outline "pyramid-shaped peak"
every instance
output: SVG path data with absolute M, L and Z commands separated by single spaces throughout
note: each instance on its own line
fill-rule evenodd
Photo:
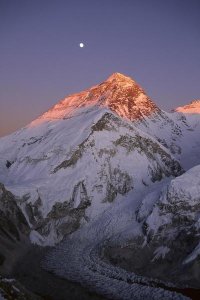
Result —
M 116 72 L 114 73 L 108 77 L 107 81 L 113 81 L 113 80 L 117 81 L 121 81 L 132 82 L 133 84 L 134 80 L 132 78 L 121 73 Z
M 80 92 L 76 94 L 70 95 L 55 105 L 48 111 L 40 117 L 44 119 L 49 119 L 68 118 L 93 107 L 104 108 L 109 109 L 121 117 L 125 118 L 130 120 L 141 119 L 153 113 L 158 110 L 157 106 L 153 103 L 142 88 L 134 81 L 131 78 L 120 73 L 113 73 L 107 80 L 103 82 L 84 91 Z

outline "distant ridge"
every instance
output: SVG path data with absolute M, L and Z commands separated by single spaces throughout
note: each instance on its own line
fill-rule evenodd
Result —
M 190 102 L 190 103 L 183 106 L 177 107 L 174 111 L 178 112 L 187 113 L 196 114 L 200 114 L 200 99 L 196 99 L 198 100 L 194 100 Z

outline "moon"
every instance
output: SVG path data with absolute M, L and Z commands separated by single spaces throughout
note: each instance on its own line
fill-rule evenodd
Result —
M 79 42 L 79 47 L 82 48 L 85 46 L 83 42 L 81 42 L 80 44 Z

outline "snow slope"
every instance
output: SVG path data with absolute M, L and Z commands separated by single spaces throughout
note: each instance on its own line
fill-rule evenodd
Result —
M 149 299 L 188 299 L 188 298 L 173 292 L 160 288 L 156 288 L 156 281 L 158 286 L 162 282 L 139 276 L 133 273 L 128 272 L 118 267 L 109 264 L 103 260 L 102 254 L 103 248 L 105 248 L 110 244 L 116 243 L 122 246 L 126 244 L 129 240 L 134 238 L 142 234 L 142 228 L 136 220 L 135 212 L 136 208 L 140 202 L 142 194 L 140 191 L 131 193 L 131 195 L 127 195 L 124 199 L 118 199 L 113 206 L 103 212 L 93 220 L 86 226 L 82 228 L 63 240 L 57 247 L 50 252 L 43 263 L 44 267 L 60 276 L 73 281 L 77 281 L 95 291 L 112 299 L 143 299 L 146 297 Z M 155 184 L 151 189 L 153 191 L 161 188 L 162 183 Z M 58 262 L 57 257 L 60 258 Z M 150 189 L 148 188 L 146 192 Z
M 44 119 L 61 119 L 71 117 L 77 114 L 77 110 L 83 108 L 87 108 L 89 109 L 95 106 L 107 108 L 111 110 L 120 116 L 127 119 L 131 120 L 140 119 L 145 116 L 149 116 L 154 112 L 159 111 L 159 109 L 150 99 L 146 94 L 144 90 L 131 78 L 119 73 L 113 73 L 107 80 L 100 84 L 89 89 L 76 94 L 71 95 L 59 102 L 49 110 L 40 117 L 39 120 L 34 121 L 34 124 Z
M 197 166 L 175 179 L 153 184 L 145 190 L 132 193 L 131 197 L 126 197 L 126 201 L 117 200 L 112 208 L 103 212 L 87 225 L 66 238 L 55 248 L 49 253 L 44 262 L 44 267 L 62 277 L 66 277 L 70 280 L 81 282 L 84 285 L 108 297 L 116 299 L 144 299 L 145 296 L 149 299 L 187 299 L 176 293 L 161 289 L 154 286 L 162 285 L 162 281 L 136 275 L 110 263 L 104 260 L 104 250 L 111 245 L 116 245 L 122 249 L 128 247 L 133 247 L 134 242 L 137 244 L 143 243 L 140 249 L 140 255 L 148 256 L 145 250 L 146 245 L 151 255 L 147 268 L 155 268 L 157 263 L 159 265 L 165 264 L 165 260 L 170 262 L 172 268 L 175 260 L 177 270 L 180 268 L 179 264 L 185 265 L 198 258 L 199 252 L 199 222 L 200 166 Z M 194 274 L 187 274 L 187 268 L 185 268 L 182 277 L 179 274 L 179 284 L 186 282 L 191 279 L 195 286 Z M 170 284 L 165 281 L 165 286 L 174 286 Z M 142 242 L 138 242 L 141 238 Z
M 200 100 L 194 100 L 188 104 L 184 106 L 178 107 L 174 110 L 177 112 L 181 112 L 185 114 L 200 114 Z
M 163 282 L 145 277 L 139 276 L 134 273 L 130 273 L 119 267 L 112 265 L 104 260 L 103 250 L 111 244 L 119 245 L 123 247 L 131 240 L 143 235 L 141 224 L 137 222 L 135 213 L 136 209 L 142 198 L 150 192 L 158 192 L 162 187 L 164 183 L 155 183 L 144 192 L 134 192 L 129 198 L 119 199 L 111 209 L 107 209 L 86 226 L 82 228 L 63 240 L 58 246 L 51 251 L 43 263 L 44 267 L 58 275 L 73 281 L 77 281 L 95 291 L 111 299 L 144 299 L 145 297 L 149 299 L 189 299 L 184 296 L 159 287 Z M 173 286 L 170 283 L 165 285 Z
M 136 189 L 140 189 L 167 176 L 178 176 L 183 170 L 170 151 L 153 137 L 136 128 L 137 122 L 160 115 L 161 111 L 148 97 L 139 85 L 130 78 L 116 72 L 104 82 L 99 85 L 85 91 L 70 96 L 60 102 L 26 127 L 9 136 L 0 139 L 0 164 L 1 168 L 0 179 L 12 192 L 20 198 L 18 202 L 24 213 L 29 224 L 32 228 L 31 239 L 35 242 L 38 238 L 45 243 L 53 244 L 86 223 L 102 211 L 109 207 L 114 200 L 121 195 L 125 195 Z
M 131 122 L 125 121 L 105 109 L 94 108 L 90 111 L 81 109 L 81 113 L 74 118 L 52 121 L 46 121 L 34 127 L 30 126 L 3 140 L 0 149 L 0 153 L 4 153 L 4 162 L 8 161 L 12 163 L 0 177 L 0 178 L 13 193 L 22 199 L 19 203 L 34 231 L 37 231 L 45 237 L 47 243 L 51 244 L 61 239 L 66 234 L 72 232 L 108 207 L 118 196 L 127 194 L 134 190 L 140 189 L 167 176 L 176 176 L 184 172 L 179 164 L 165 148 L 155 140 L 133 126 Z
M 182 173 L 200 162 L 200 123 L 199 114 L 184 114 L 180 112 L 167 113 L 159 109 L 149 98 L 141 87 L 132 79 L 116 72 L 104 82 L 85 91 L 70 96 L 61 101 L 37 119 L 22 129 L 6 137 L 0 139 L 0 180 L 15 196 L 17 204 L 24 215 L 31 230 L 30 240 L 41 245 L 54 245 L 66 237 L 63 241 L 47 258 L 45 266 L 57 274 L 82 283 L 109 297 L 117 299 L 145 299 L 184 299 L 184 297 L 154 286 L 160 282 L 141 277 L 105 262 L 103 252 L 106 247 L 110 245 L 125 247 L 131 242 L 139 245 L 142 253 L 142 244 L 145 249 L 149 247 L 152 262 L 156 263 L 174 255 L 170 244 L 175 243 L 175 250 L 180 245 L 178 236 L 182 235 L 180 241 L 186 243 L 181 258 L 186 264 L 199 257 L 198 234 L 198 193 L 196 189 L 198 185 L 199 167 Z M 188 236 L 194 241 L 188 246 Z M 189 250 L 190 256 L 185 255 Z M 143 243 L 138 243 L 139 238 Z
M 146 215 L 147 215 L 145 223 L 146 225 L 146 233 L 149 238 L 157 239 L 165 234 L 164 246 L 168 246 L 173 251 L 176 246 L 181 244 L 181 233 L 184 232 L 184 235 L 192 237 L 185 246 L 187 249 L 186 256 L 188 252 L 192 252 L 191 249 L 195 249 L 197 255 L 192 258 L 195 259 L 198 254 L 196 247 L 199 243 L 200 225 L 200 218 L 199 214 L 200 206 L 200 166 L 199 164 L 182 175 L 170 181 L 169 185 L 165 186 L 160 195 L 154 199 L 154 204 L 152 208 L 147 210 Z M 186 250 L 184 249 L 184 244 L 182 244 L 182 248 L 180 252 Z M 176 224 L 178 224 L 179 228 L 176 228 Z M 190 255 L 190 262 L 192 259 Z
M 200 114 L 191 115 L 178 112 L 169 113 L 162 111 L 145 118 L 139 121 L 134 122 L 135 126 L 155 138 L 175 156 L 180 162 L 184 169 L 188 170 L 190 168 L 196 165 L 200 160 L 200 151 L 199 153 L 200 145 Z

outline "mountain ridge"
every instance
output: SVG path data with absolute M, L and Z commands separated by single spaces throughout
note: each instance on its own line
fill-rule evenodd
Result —
M 176 108 L 174 110 L 175 112 L 179 112 L 187 114 L 200 114 L 200 99 L 195 99 L 197 100 L 193 100 L 187 104 Z
M 115 73 L 110 76 L 105 81 L 86 90 L 82 91 L 78 93 L 72 94 L 60 101 L 51 108 L 46 112 L 39 117 L 39 119 L 56 119 L 69 117 L 75 115 L 78 110 L 86 108 L 91 108 L 97 106 L 104 107 L 110 109 L 117 114 L 130 120 L 140 119 L 153 113 L 154 112 L 159 110 L 157 106 L 150 99 L 146 94 L 142 88 L 133 80 L 131 78 L 119 73 Z
M 6 137 L 0 139 L 0 180 L 12 194 L 26 221 L 30 232 L 29 237 L 32 243 L 53 246 L 61 242 L 50 254 L 44 264 L 45 268 L 69 279 L 81 282 L 106 296 L 110 295 L 115 299 L 145 299 L 186 299 L 179 295 L 159 288 L 159 275 L 162 280 L 162 261 L 169 272 L 169 260 L 181 271 L 182 261 L 189 259 L 192 268 L 188 267 L 187 278 L 181 277 L 179 284 L 187 282 L 192 285 L 193 274 L 191 270 L 197 263 L 200 247 L 197 243 L 199 232 L 197 215 L 193 210 L 198 208 L 198 190 L 195 186 L 199 181 L 198 177 L 199 167 L 188 170 L 200 162 L 199 115 L 184 114 L 179 112 L 167 113 L 156 106 L 136 82 L 120 73 L 114 73 L 104 82 L 84 91 L 70 96 L 59 102 L 39 118 L 20 130 Z M 121 269 L 104 260 L 104 255 L 109 247 L 113 247 L 121 254 L 110 253 L 112 259 L 118 264 L 121 255 L 123 261 L 131 264 L 132 260 L 142 266 L 152 265 L 158 269 L 158 278 L 152 272 L 153 279 L 137 275 Z M 177 251 L 180 246 L 178 238 L 180 234 L 183 243 L 181 258 L 177 266 Z M 126 257 L 127 251 L 132 251 L 132 256 Z M 196 287 L 200 284 L 199 279 L 195 278 Z M 195 175 L 193 186 L 189 183 Z M 191 193 L 185 192 L 191 185 Z M 177 208 L 181 207 L 181 213 L 177 214 Z M 110 294 L 110 285 L 115 287 Z M 139 255 L 135 258 L 135 248 Z M 181 186 L 185 184 L 185 191 Z M 183 200 L 183 192 L 186 196 Z M 150 289 L 154 296 L 150 295 Z

